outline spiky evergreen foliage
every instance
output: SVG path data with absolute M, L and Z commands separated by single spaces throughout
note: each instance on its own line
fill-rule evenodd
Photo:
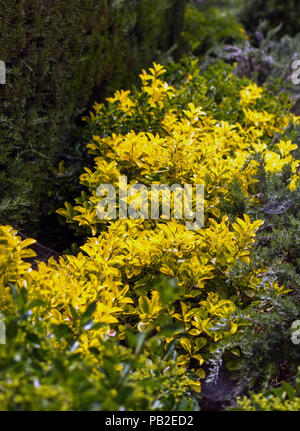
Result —
M 175 43 L 180 32 L 180 24 L 183 13 L 184 2 L 176 0 L 109 1 L 105 0 L 71 0 L 67 2 L 61 0 L 47 1 L 43 0 L 15 1 L 0 0 L 1 33 L 0 38 L 0 59 L 6 63 L 7 75 L 6 85 L 0 85 L 1 98 L 0 121 L 0 222 L 12 223 L 22 229 L 25 223 L 29 229 L 41 214 L 41 198 L 48 201 L 47 191 L 54 178 L 52 172 L 54 162 L 59 161 L 74 144 L 75 121 L 90 103 L 91 98 L 99 97 L 104 88 L 109 93 L 117 87 L 128 84 L 142 67 L 146 65 L 161 52 Z M 169 17 L 177 16 L 176 29 Z M 72 160 L 68 164 L 76 163 L 76 158 L 71 151 Z
M 266 173 L 261 155 L 257 153 L 257 159 L 261 160 L 260 168 L 257 176 L 259 180 L 256 186 L 256 195 L 259 199 L 259 206 L 252 205 L 244 195 L 237 180 L 231 187 L 231 203 L 223 201 L 221 208 L 233 217 L 245 211 L 255 219 L 258 217 L 264 220 L 264 225 L 259 229 L 250 268 L 240 264 L 231 270 L 230 278 L 231 282 L 241 275 L 244 271 L 269 269 L 262 277 L 262 282 L 278 283 L 290 290 L 289 296 L 283 298 L 278 296 L 275 292 L 259 294 L 254 306 L 246 307 L 241 314 L 244 318 L 245 328 L 238 334 L 219 343 L 212 360 L 209 379 L 215 382 L 224 363 L 233 371 L 232 377 L 242 393 L 248 393 L 250 388 L 266 390 L 270 388 L 279 380 L 292 377 L 296 372 L 300 359 L 300 347 L 291 341 L 291 330 L 293 322 L 299 319 L 300 309 L 300 222 L 299 214 L 300 208 L 300 187 L 290 192 L 286 187 L 290 169 L 288 165 L 277 175 L 272 178 Z M 236 349 L 236 357 L 228 354 L 231 349 Z

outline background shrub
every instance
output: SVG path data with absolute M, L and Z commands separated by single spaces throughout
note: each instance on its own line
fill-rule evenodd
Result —
M 288 0 L 284 2 L 280 0 L 270 0 L 266 1 L 262 0 L 246 0 L 241 11 L 240 17 L 247 30 L 253 33 L 256 29 L 261 21 L 265 20 L 267 24 L 268 29 L 276 27 L 281 24 L 282 26 L 281 31 L 281 35 L 285 34 L 294 35 L 299 32 L 300 20 L 300 14 L 299 5 L 297 0 Z
M 185 45 L 185 50 L 191 50 L 195 56 L 202 56 L 210 50 L 215 47 L 226 42 L 228 43 L 239 42 L 245 39 L 245 30 L 237 20 L 234 5 L 232 1 L 219 2 L 213 1 L 201 2 L 193 1 L 188 4 L 185 13 L 185 22 L 183 36 L 183 41 Z
M 0 221 L 12 223 L 20 228 L 26 226 L 27 230 L 41 214 L 43 203 L 47 198 L 48 184 L 55 179 L 51 170 L 54 160 L 59 160 L 74 144 L 73 132 L 76 119 L 94 97 L 101 97 L 104 88 L 109 93 L 115 88 L 128 83 L 140 68 L 150 62 L 160 51 L 170 48 L 177 40 L 183 15 L 184 1 L 170 0 L 115 1 L 99 0 L 72 0 L 65 2 L 58 0 L 0 1 L 1 34 L 0 43 L 0 59 L 6 62 L 7 70 L 7 85 L 1 85 L 0 133 Z
M 249 398 L 244 397 L 244 398 L 238 400 L 238 405 L 230 410 L 239 411 L 299 411 L 300 407 L 300 367 L 295 381 L 295 387 L 283 381 L 279 388 L 275 388 L 271 391 L 267 391 L 257 394 L 251 393 Z

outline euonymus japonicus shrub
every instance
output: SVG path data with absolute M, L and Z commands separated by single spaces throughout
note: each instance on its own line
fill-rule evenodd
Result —
M 41 380 L 34 381 L 35 372 L 29 367 L 25 368 L 33 383 L 28 392 L 15 400 L 20 380 L 13 374 L 22 368 L 4 361 L 2 398 L 4 407 L 10 410 L 16 401 L 20 409 L 26 408 L 30 391 L 40 396 L 39 387 L 49 386 L 49 394 L 45 399 L 46 405 L 52 406 L 53 389 L 61 374 L 59 400 L 74 391 L 69 369 L 78 368 L 81 382 L 92 388 L 91 405 L 85 400 L 58 402 L 64 408 L 116 408 L 124 406 L 123 391 L 111 392 L 105 404 L 97 404 L 98 388 L 120 380 L 138 391 L 139 397 L 125 404 L 125 408 L 170 409 L 170 401 L 179 408 L 193 409 L 192 394 L 200 391 L 206 367 L 220 345 L 226 353 L 226 363 L 232 370 L 240 364 L 240 353 L 235 346 L 223 347 L 231 338 L 246 331 L 250 322 L 247 310 L 256 306 L 262 296 L 282 298 L 291 290 L 277 279 L 268 280 L 269 267 L 252 267 L 254 239 L 262 225 L 262 220 L 248 216 L 246 207 L 237 216 L 224 209 L 224 200 L 229 205 L 235 205 L 230 187 L 238 181 L 247 201 L 258 206 L 260 197 L 256 194 L 260 164 L 258 155 L 264 155 L 266 172 L 271 177 L 282 171 L 287 164 L 291 166 L 286 181 L 286 190 L 294 191 L 298 185 L 297 160 L 291 155 L 296 146 L 283 134 L 287 127 L 292 127 L 299 121 L 289 111 L 290 105 L 285 97 L 275 98 L 267 91 L 245 79 L 234 78 L 231 74 L 231 68 L 222 64 L 201 74 L 196 59 L 183 64 L 169 66 L 169 83 L 163 80 L 164 68 L 157 64 L 140 75 L 142 86 L 129 91 L 119 90 L 103 104 L 96 104 L 87 121 L 91 137 L 89 148 L 95 158 L 94 169 L 87 168 L 79 180 L 86 188 L 73 206 L 67 203 L 59 212 L 86 237 L 78 253 L 39 263 L 36 271 L 26 262 L 28 241 L 24 243 L 8 225 L 1 228 L 1 305 L 7 321 L 9 343 L 18 343 L 18 338 L 10 338 L 23 318 L 18 307 L 22 306 L 31 325 L 43 334 L 33 342 Z M 96 208 L 101 199 L 97 194 L 99 184 L 108 183 L 117 187 L 121 175 L 128 178 L 128 187 L 139 182 L 143 184 L 203 184 L 205 192 L 204 223 L 202 229 L 188 230 L 184 221 L 175 218 L 102 220 L 97 217 Z M 40 363 L 41 342 L 49 358 L 49 369 Z M 267 313 L 272 303 L 270 298 L 261 305 L 260 312 Z M 59 357 L 54 366 L 50 356 L 58 357 L 62 349 L 65 359 Z M 76 362 L 87 366 L 89 378 Z M 140 385 L 147 388 L 146 396 L 139 394 Z M 273 139 L 282 133 L 279 143 Z M 116 358 L 108 364 L 107 356 Z M 153 372 L 157 378 L 151 386 Z M 29 357 L 20 353 L 22 360 Z M 45 332 L 50 336 L 44 341 Z
M 184 368 L 177 366 L 172 351 L 165 351 L 164 346 L 159 337 L 152 332 L 136 334 L 130 331 L 126 331 L 124 341 L 116 339 L 114 331 L 108 331 L 102 341 L 101 354 L 96 346 L 90 346 L 88 353 L 82 354 L 78 349 L 78 339 L 84 337 L 93 329 L 102 327 L 92 319 L 97 303 L 90 304 L 83 313 L 74 305 L 71 309 L 70 320 L 59 323 L 54 319 L 59 316 L 54 313 L 50 319 L 45 316 L 37 318 L 36 311 L 44 309 L 43 295 L 33 301 L 28 294 L 30 264 L 22 260 L 34 255 L 27 247 L 33 240 L 23 241 L 10 226 L 0 226 L 0 273 L 1 307 L 0 336 L 3 343 L 3 322 L 6 327 L 6 344 L 0 344 L 0 410 L 117 410 L 121 408 L 128 410 L 192 410 L 198 408 L 191 392 L 199 390 L 191 375 Z M 160 321 L 162 334 L 169 335 L 179 330 L 173 323 L 165 319 Z M 2 299 L 10 295 L 10 306 Z M 70 326 L 71 319 L 75 326 Z

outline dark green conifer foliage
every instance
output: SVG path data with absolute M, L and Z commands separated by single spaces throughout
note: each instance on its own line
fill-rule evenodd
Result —
M 110 94 L 114 89 L 127 86 L 142 68 L 148 66 L 159 53 L 171 47 L 178 37 L 184 10 L 184 2 L 175 0 L 129 0 L 125 2 L 117 0 L 0 0 L 0 59 L 7 64 L 7 84 L 0 86 L 0 223 L 10 223 L 21 229 L 25 224 L 32 225 L 41 213 L 40 204 L 41 196 L 46 200 L 49 182 L 53 180 L 51 169 L 73 143 L 71 136 L 75 126 L 75 120 L 101 95 Z M 173 20 L 176 16 L 176 28 Z

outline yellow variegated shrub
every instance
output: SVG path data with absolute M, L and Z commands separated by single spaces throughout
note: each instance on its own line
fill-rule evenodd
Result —
M 266 137 L 274 137 L 276 133 L 283 131 L 290 123 L 296 123 L 300 120 L 291 114 L 281 115 L 257 110 L 256 104 L 264 91 L 252 83 L 241 90 L 239 105 L 243 121 L 232 124 L 214 119 L 211 112 L 204 112 L 202 107 L 189 102 L 185 109 L 176 104 L 176 89 L 160 79 L 165 70 L 161 66 L 154 64 L 147 74 L 144 70 L 140 76 L 142 81 L 142 88 L 140 93 L 134 95 L 127 91 L 116 92 L 114 97 L 107 99 L 113 112 L 118 114 L 124 123 L 134 117 L 146 119 L 150 116 L 159 118 L 156 133 L 142 130 L 142 125 L 139 131 L 132 130 L 125 134 L 115 133 L 103 136 L 95 135 L 88 145 L 90 152 L 95 155 L 95 170 L 85 168 L 85 173 L 80 176 L 81 184 L 89 188 L 89 194 L 82 192 L 81 197 L 76 200 L 77 204 L 73 208 L 66 202 L 66 208 L 58 211 L 70 222 L 78 222 L 80 226 L 86 226 L 92 234 L 96 235 L 98 227 L 107 223 L 97 216 L 96 207 L 101 198 L 97 194 L 98 185 L 108 183 L 118 188 L 120 175 L 128 176 L 128 187 L 139 182 L 146 185 L 158 183 L 163 184 L 203 184 L 205 192 L 205 214 L 207 218 L 211 215 L 219 219 L 221 215 L 218 206 L 221 196 L 228 195 L 229 185 L 237 177 L 246 195 L 250 196 L 253 191 L 253 184 L 257 181 L 254 177 L 258 168 L 258 162 L 250 158 L 256 153 L 260 153 L 264 156 L 267 172 L 279 172 L 286 163 L 292 163 L 292 171 L 295 175 L 290 179 L 290 188 L 294 188 L 299 179 L 295 171 L 300 162 L 293 159 L 290 153 L 297 147 L 289 141 L 282 140 L 276 146 L 268 147 Z M 90 122 L 96 126 L 104 119 L 103 105 L 95 104 L 95 113 L 91 113 Z M 187 89 L 183 84 L 179 92 Z
M 226 272 L 235 261 L 246 256 L 259 223 L 251 224 L 246 215 L 245 221 L 239 220 L 231 233 L 226 218 L 219 224 L 211 220 L 211 227 L 199 232 L 190 232 L 174 221 L 167 224 L 158 224 L 154 230 L 144 229 L 141 221 L 124 220 L 113 223 L 107 232 L 98 237 L 88 239 L 78 256 L 63 256 L 58 263 L 51 259 L 48 264 L 40 262 L 37 270 L 32 270 L 29 264 L 20 261 L 19 272 L 10 276 L 9 280 L 26 286 L 30 300 L 42 299 L 44 303 L 43 307 L 37 307 L 37 315 L 55 324 L 68 324 L 76 333 L 76 322 L 72 318 L 72 307 L 83 313 L 91 302 L 97 301 L 96 309 L 93 317 L 95 322 L 101 324 L 99 328 L 88 332 L 80 338 L 81 350 L 88 352 L 89 347 L 98 347 L 101 351 L 101 346 L 106 337 L 113 336 L 123 339 L 126 331 L 130 329 L 141 331 L 148 329 L 162 313 L 168 313 L 179 323 L 184 322 L 185 335 L 180 338 L 182 353 L 178 359 L 178 363 L 187 365 L 191 359 L 197 360 L 201 366 L 208 357 L 208 350 L 201 352 L 205 346 L 218 340 L 227 334 L 234 334 L 238 327 L 238 320 L 234 315 L 236 307 L 232 300 L 220 298 L 228 296 L 226 285 Z M 174 287 L 172 297 L 165 301 L 162 292 L 157 290 L 150 291 L 153 282 L 160 274 L 170 272 L 179 281 Z M 10 233 L 5 251 L 10 250 L 14 263 L 23 246 L 22 242 L 9 227 L 6 233 Z M 10 304 L 10 295 L 6 280 L 2 282 L 5 288 L 3 304 Z M 221 232 L 223 240 L 227 238 L 226 246 L 217 247 L 218 232 Z M 212 329 L 225 319 L 226 323 L 221 329 Z M 245 292 L 239 291 L 237 286 L 235 293 L 242 296 Z M 218 280 L 218 288 L 213 292 L 215 280 Z M 31 254 L 22 252 L 25 258 Z M 173 337 L 167 338 L 167 343 L 171 342 Z
M 35 243 L 36 241 L 28 238 L 22 241 L 20 236 L 18 236 L 16 231 L 10 226 L 0 226 L 0 311 L 4 309 L 12 309 L 13 305 L 11 300 L 10 287 L 9 288 L 10 283 L 15 284 L 19 287 L 27 287 L 28 273 L 31 269 L 31 264 L 23 260 L 25 259 L 34 257 L 36 255 L 34 251 L 27 248 L 29 246 Z
M 166 346 L 175 343 L 179 353 L 177 359 L 178 364 L 195 368 L 199 377 L 206 375 L 200 367 L 208 360 L 213 345 L 226 336 L 236 333 L 242 324 L 236 310 L 249 304 L 256 293 L 273 288 L 279 295 L 286 292 L 283 287 L 264 285 L 260 273 L 249 270 L 230 280 L 230 272 L 239 263 L 250 267 L 251 249 L 262 220 L 251 221 L 247 214 L 231 223 L 218 207 L 221 197 L 227 197 L 230 184 L 238 178 L 242 189 L 251 200 L 259 164 L 253 157 L 258 151 L 264 155 L 267 172 L 277 172 L 290 162 L 295 176 L 291 179 L 290 188 L 297 184 L 296 169 L 299 162 L 293 159 L 291 153 L 296 148 L 291 142 L 282 140 L 275 146 L 270 146 L 270 138 L 293 122 L 299 121 L 292 115 L 276 116 L 276 114 L 257 110 L 256 105 L 264 91 L 252 83 L 241 89 L 238 105 L 241 122 L 232 123 L 215 119 L 212 110 L 208 112 L 191 102 L 184 106 L 177 101 L 177 94 L 186 90 L 192 77 L 187 77 L 181 88 L 177 89 L 162 80 L 163 67 L 155 64 L 150 70 L 141 74 L 142 86 L 141 92 L 118 91 L 109 101 L 108 108 L 117 122 L 124 124 L 141 120 L 141 125 L 124 133 L 105 133 L 101 136 L 95 134 L 88 146 L 95 159 L 95 169 L 86 168 L 80 179 L 81 183 L 89 189 L 77 199 L 75 207 L 67 203 L 60 212 L 68 221 L 88 228 L 92 236 L 88 237 L 77 256 L 69 255 L 62 256 L 59 261 L 40 262 L 34 271 L 23 259 L 33 255 L 23 249 L 32 242 L 22 241 L 10 227 L 0 227 L 0 275 L 1 307 L 11 307 L 9 283 L 25 286 L 30 300 L 42 298 L 45 305 L 36 307 L 36 315 L 57 325 L 64 323 L 76 334 L 78 327 L 73 310 L 83 313 L 90 304 L 96 302 L 93 319 L 99 326 L 79 336 L 79 349 L 86 354 L 92 346 L 100 349 L 106 339 L 113 336 L 123 341 L 129 331 L 161 331 L 160 317 L 167 314 L 179 325 L 177 333 L 160 337 Z M 187 229 L 183 220 L 170 219 L 148 220 L 139 219 L 99 220 L 96 208 L 101 199 L 97 194 L 97 188 L 106 182 L 118 188 L 119 176 L 128 176 L 128 186 L 139 182 L 148 186 L 152 184 L 203 184 L 205 193 L 205 215 L 203 228 L 193 231 Z M 96 127 L 102 120 L 104 105 L 95 104 L 89 123 Z M 166 291 L 158 285 L 160 280 L 173 281 Z M 159 118 L 152 129 L 145 124 L 152 118 Z

